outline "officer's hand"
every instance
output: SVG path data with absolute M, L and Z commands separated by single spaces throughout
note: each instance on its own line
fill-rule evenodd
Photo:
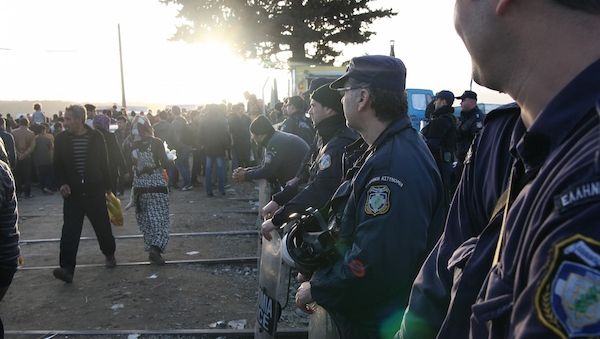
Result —
M 280 207 L 275 201 L 271 200 L 268 204 L 263 207 L 261 211 L 264 220 L 270 219 L 274 216 L 273 215 Z
M 63 198 L 67 198 L 71 193 L 70 186 L 67 184 L 65 184 L 61 186 L 59 190 Z
M 273 225 L 272 219 L 267 219 L 269 220 L 264 221 L 261 226 L 261 233 L 266 240 L 271 241 L 272 239 L 271 232 L 277 228 L 274 224 Z
M 303 282 L 298 289 L 295 298 L 297 307 L 306 313 L 311 314 L 314 312 L 313 305 L 308 305 L 314 302 L 312 298 L 311 291 L 311 287 L 310 282 Z
M 246 169 L 239 167 L 241 168 L 237 168 L 232 174 L 232 179 L 237 182 L 241 182 L 245 181 L 245 179 Z
M 300 180 L 300 178 L 296 177 L 293 178 L 286 182 L 286 187 L 289 186 L 295 186 Z
M 299 272 L 296 278 L 298 282 L 302 283 L 310 281 L 310 279 L 312 275 L 312 273 L 308 274 L 310 275 L 306 275 L 304 274 Z

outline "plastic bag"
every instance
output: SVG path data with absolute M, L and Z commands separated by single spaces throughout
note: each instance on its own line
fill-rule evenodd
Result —
M 123 226 L 124 219 L 120 200 L 111 192 L 106 194 L 107 208 L 111 224 L 118 226 Z
M 164 148 L 165 148 L 165 152 L 169 161 L 175 161 L 177 158 L 177 151 L 173 149 L 174 150 L 169 149 L 167 142 L 163 142 Z

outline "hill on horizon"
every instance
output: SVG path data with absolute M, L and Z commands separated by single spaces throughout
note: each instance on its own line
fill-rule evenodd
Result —
M 74 104 L 86 104 L 72 101 L 50 100 L 33 101 L 29 100 L 16 101 L 5 100 L 7 101 L 0 101 L 0 114 L 10 114 L 14 116 L 31 113 L 33 112 L 33 105 L 36 103 L 40 103 L 42 107 L 42 111 L 45 112 L 48 117 L 52 117 L 53 114 L 58 114 L 59 111 L 63 111 L 68 106 Z M 133 103 L 128 106 L 134 109 L 138 109 L 141 107 L 146 107 L 155 111 L 164 108 L 166 105 L 139 103 Z M 102 103 L 92 102 L 95 105 L 99 108 L 110 107 L 115 103 Z

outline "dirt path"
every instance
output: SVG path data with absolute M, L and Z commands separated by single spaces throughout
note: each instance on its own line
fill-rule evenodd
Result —
M 137 266 L 120 266 L 111 270 L 100 267 L 82 267 L 77 269 L 73 284 L 65 284 L 53 278 L 51 269 L 20 270 L 0 306 L 0 313 L 6 330 L 136 330 L 208 329 L 210 324 L 219 321 L 246 320 L 245 329 L 254 327 L 257 283 L 257 268 L 255 263 L 224 265 L 172 264 L 161 267 L 147 265 Z M 255 209 L 256 191 L 253 184 L 242 184 L 230 189 L 227 197 L 207 198 L 201 188 L 190 192 L 175 192 L 171 194 L 172 233 L 220 231 L 256 230 L 256 215 L 247 212 Z M 257 256 L 257 235 L 186 237 L 171 237 L 165 256 L 166 260 L 185 260 Z M 48 196 L 37 194 L 35 198 L 19 201 L 21 240 L 60 238 L 62 223 L 62 200 L 58 195 Z M 59 242 L 45 242 L 41 243 L 22 244 L 21 248 L 25 261 L 24 267 L 56 266 L 58 262 Z M 119 263 L 148 261 L 144 251 L 142 239 L 117 239 L 117 259 Z M 104 259 L 95 240 L 81 241 L 78 254 L 78 264 L 102 264 Z M 289 304 L 282 316 L 280 327 L 305 327 L 308 319 Z M 112 228 L 115 235 L 139 234 L 133 210 L 125 213 L 125 226 Z M 86 219 L 81 236 L 94 237 L 93 231 Z M 46 338 L 39 335 L 7 335 L 8 338 Z

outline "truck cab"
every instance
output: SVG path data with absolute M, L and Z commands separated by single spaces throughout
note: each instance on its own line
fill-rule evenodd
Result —
M 420 131 L 420 122 L 426 119 L 425 114 L 427 106 L 433 99 L 434 95 L 433 91 L 428 89 L 417 89 L 410 88 L 406 89 L 408 105 L 408 114 L 410 118 L 412 126 L 415 130 Z

